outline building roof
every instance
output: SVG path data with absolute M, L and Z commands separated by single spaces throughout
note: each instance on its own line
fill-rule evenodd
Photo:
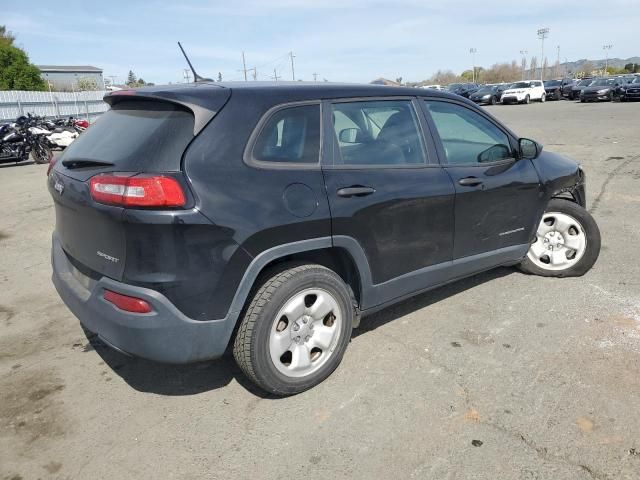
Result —
M 83 73 L 101 73 L 104 71 L 102 69 L 92 66 L 70 66 L 48 65 L 37 65 L 38 69 L 42 72 L 68 72 L 72 73 L 76 72 Z

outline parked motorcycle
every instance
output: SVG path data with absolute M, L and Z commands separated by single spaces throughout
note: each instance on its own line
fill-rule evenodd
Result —
M 0 126 L 0 163 L 19 162 L 25 161 L 29 159 L 30 154 L 33 154 L 34 161 L 39 164 L 49 163 L 52 157 L 52 153 L 45 137 L 46 133 L 39 132 L 39 130 L 45 130 L 37 128 L 34 117 L 29 116 L 27 117 L 23 116 L 18 118 L 14 124 L 5 124 Z

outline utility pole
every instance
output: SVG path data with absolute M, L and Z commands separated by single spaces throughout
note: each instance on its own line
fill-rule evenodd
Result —
M 271 78 L 275 80 L 277 82 L 281 77 L 282 76 L 278 76 L 277 73 L 276 68 L 274 68 L 273 73 L 274 71 L 274 75 Z
M 316 81 L 317 83 L 317 78 L 318 74 L 317 73 L 313 73 L 312 75 L 315 83 Z
M 295 57 L 292 51 L 289 52 L 289 53 L 291 64 L 291 66 L 292 80 L 295 81 L 295 76 L 294 63 L 294 59 Z
M 520 54 L 522 55 L 522 79 L 524 82 L 525 78 L 526 60 L 526 58 L 528 52 L 527 50 L 520 50 Z
M 537 34 L 539 39 L 541 39 L 541 60 L 540 58 L 541 66 L 541 80 L 544 80 L 544 41 L 548 36 L 550 29 L 546 27 L 537 30 Z
M 248 69 L 248 71 L 252 71 L 253 73 L 252 72 L 253 81 L 256 81 L 257 79 L 257 68 L 255 67 Z
M 604 49 L 606 54 L 605 65 L 605 75 L 608 75 L 607 68 L 608 70 L 608 58 L 609 50 L 614 46 L 610 44 L 603 46 L 603 51 Z
M 477 82 L 476 81 L 475 76 L 475 54 L 477 53 L 477 49 L 475 48 L 471 48 L 470 47 L 469 52 L 472 56 L 473 71 L 472 74 L 473 83 Z
M 245 83 L 248 79 L 247 78 L 247 70 L 246 66 L 245 55 L 244 50 L 242 53 L 243 71 Z
M 184 69 L 183 72 L 183 76 L 185 79 L 185 83 L 190 83 L 190 73 L 189 69 Z

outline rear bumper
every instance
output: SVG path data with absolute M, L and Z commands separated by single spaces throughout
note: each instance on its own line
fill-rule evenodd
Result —
M 87 330 L 95 333 L 109 345 L 125 353 L 159 362 L 180 364 L 216 358 L 223 354 L 231 336 L 237 315 L 229 315 L 221 320 L 199 321 L 188 318 L 182 313 L 163 295 L 153 290 L 118 282 L 106 277 L 96 280 L 87 278 L 82 283 L 73 272 L 74 269 L 54 233 L 52 249 L 53 282 L 62 300 Z M 104 299 L 103 294 L 106 289 L 145 300 L 151 304 L 154 311 L 147 314 L 130 313 L 119 309 Z

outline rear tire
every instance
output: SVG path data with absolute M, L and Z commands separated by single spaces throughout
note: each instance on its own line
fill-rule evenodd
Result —
M 540 102 L 543 103 L 545 102 L 546 98 L 546 94 L 542 94 L 541 99 L 540 97 Z
M 233 353 L 237 363 L 247 377 L 264 390 L 279 396 L 294 395 L 313 387 L 325 380 L 339 365 L 350 340 L 354 315 L 353 301 L 349 289 L 336 273 L 315 263 L 295 266 L 289 265 L 263 276 L 245 312 L 234 340 Z
M 492 96 L 491 99 L 491 105 L 495 105 L 497 104 L 497 100 L 495 96 Z
M 530 96 L 528 95 L 527 94 L 524 100 L 524 103 L 527 104 L 531 103 L 530 102 Z
M 581 276 L 591 269 L 599 255 L 601 244 L 601 238 L 599 229 L 595 221 L 588 211 L 576 203 L 563 199 L 551 199 L 543 215 L 536 233 L 536 240 L 532 243 L 527 255 L 518 267 L 526 273 L 549 277 L 558 277 Z

